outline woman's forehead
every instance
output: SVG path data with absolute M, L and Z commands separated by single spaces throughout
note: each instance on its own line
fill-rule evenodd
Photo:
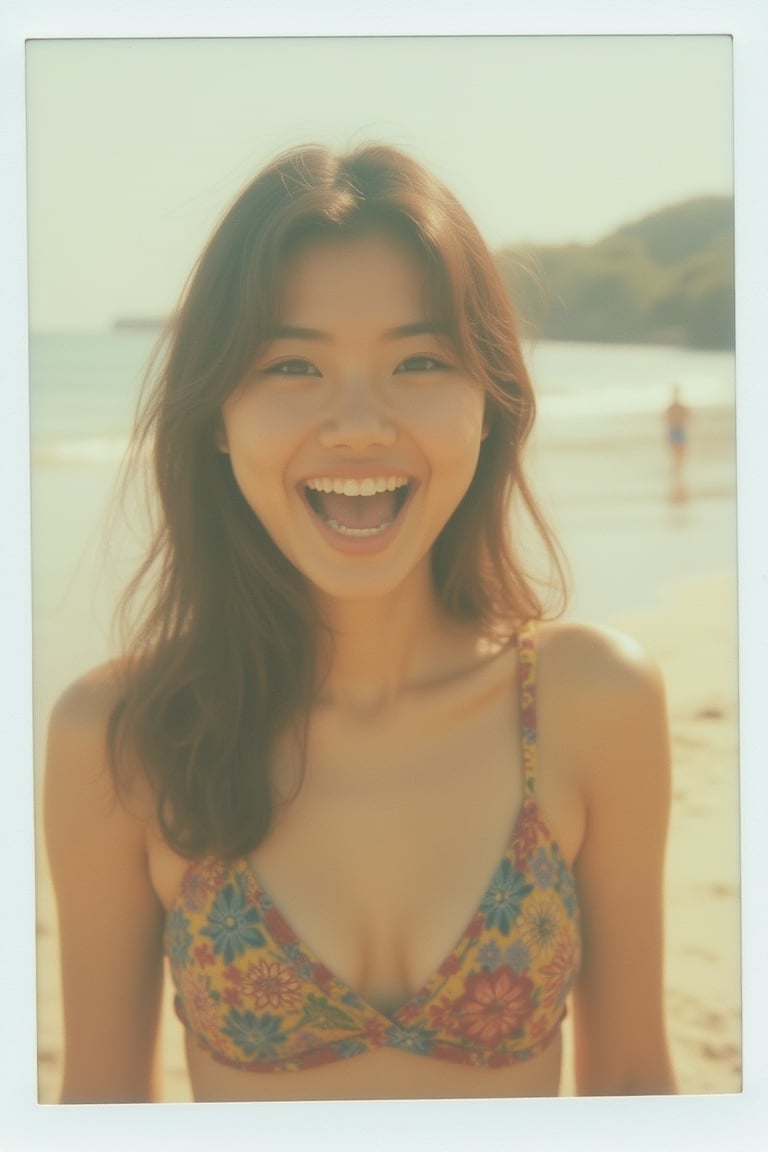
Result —
M 279 312 L 281 324 L 292 323 L 311 327 L 324 317 L 331 318 L 341 313 L 349 317 L 373 313 L 397 325 L 423 320 L 438 320 L 434 315 L 436 301 L 425 259 L 409 244 L 383 231 L 371 231 L 361 235 L 315 238 L 298 247 L 285 262 L 279 293 Z

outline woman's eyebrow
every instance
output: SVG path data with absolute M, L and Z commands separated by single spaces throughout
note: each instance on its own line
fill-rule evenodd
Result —
M 385 340 L 393 340 L 422 335 L 432 335 L 444 337 L 448 335 L 448 330 L 446 326 L 436 321 L 424 320 L 400 325 L 385 331 L 384 336 Z
M 306 327 L 289 325 L 281 325 L 269 331 L 266 336 L 267 340 L 272 341 L 283 339 L 291 339 L 306 340 L 318 342 L 331 342 L 331 335 L 327 332 L 320 330 Z
M 423 335 L 432 335 L 444 337 L 448 335 L 448 330 L 445 325 L 435 321 L 427 320 L 420 320 L 393 327 L 384 331 L 383 338 L 388 341 Z M 303 326 L 287 325 L 279 325 L 267 333 L 266 340 L 273 341 L 284 339 L 294 339 L 328 343 L 332 342 L 332 335 L 326 331 Z

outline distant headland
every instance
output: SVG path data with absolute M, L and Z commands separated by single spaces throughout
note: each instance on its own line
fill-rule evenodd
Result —
M 622 227 L 591 245 L 575 244 L 506 248 L 495 254 L 502 276 L 527 331 L 537 339 L 638 344 L 663 344 L 712 349 L 732 349 L 735 342 L 734 207 L 732 196 L 707 196 L 667 207 Z
M 692 199 L 660 210 L 628 224 L 592 244 L 505 247 L 494 254 L 505 285 L 518 311 L 524 331 L 538 339 L 601 343 L 665 344 L 714 349 L 733 349 L 735 340 L 734 226 L 733 197 L 709 196 Z M 116 331 L 159 332 L 168 321 L 165 316 L 126 316 L 115 319 L 111 328 Z

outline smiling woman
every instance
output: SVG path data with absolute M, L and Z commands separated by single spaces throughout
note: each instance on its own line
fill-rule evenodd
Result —
M 223 431 L 219 446 L 228 453 L 241 492 L 284 555 L 307 577 L 316 592 L 360 594 L 361 567 L 365 575 L 364 596 L 401 589 L 426 562 L 435 540 L 463 498 L 473 478 L 483 435 L 485 396 L 483 388 L 472 380 L 445 336 L 439 336 L 424 312 L 428 306 L 423 261 L 393 228 L 350 237 L 314 239 L 289 261 L 283 278 L 280 330 L 257 354 L 244 379 L 222 405 Z
M 203 252 L 167 337 L 167 352 L 136 428 L 135 453 L 150 445 L 159 512 L 152 546 L 126 597 L 126 655 L 70 687 L 51 720 L 46 781 L 46 832 L 60 915 L 66 1042 L 63 1100 L 151 1100 L 164 956 L 174 983 L 194 1096 L 200 1100 L 555 1095 L 559 1089 L 562 1017 L 574 1007 L 578 1088 L 587 1094 L 671 1090 L 661 1005 L 661 877 L 668 804 L 668 752 L 662 688 L 644 654 L 622 636 L 549 620 L 518 554 L 522 515 L 527 514 L 559 574 L 557 552 L 526 483 L 522 459 L 535 408 L 510 306 L 489 251 L 455 198 L 413 161 L 388 147 L 370 147 L 340 158 L 313 147 L 279 157 L 240 195 Z

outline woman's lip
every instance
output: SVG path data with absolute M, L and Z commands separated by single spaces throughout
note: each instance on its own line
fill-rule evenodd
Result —
M 393 479 L 400 482 L 415 483 L 415 477 L 408 472 L 396 467 L 378 466 L 369 464 L 365 467 L 353 468 L 320 468 L 301 477 L 297 483 L 297 487 L 302 488 L 313 482 L 324 480 L 338 481 L 342 483 L 348 480 L 359 482 L 366 480 L 376 481 Z
M 347 480 L 352 480 L 360 483 L 365 480 L 395 479 L 400 482 L 394 490 L 398 491 L 407 486 L 407 503 L 420 486 L 420 481 L 412 474 L 394 469 L 390 471 L 384 470 L 370 470 L 353 472 L 351 470 L 339 471 L 319 471 L 307 474 L 296 483 L 296 492 L 306 504 L 310 482 L 314 483 L 326 479 L 343 483 Z
M 359 496 L 371 496 L 400 490 L 406 487 L 409 482 L 407 478 L 390 474 L 386 475 L 366 476 L 361 478 L 341 477 L 326 475 L 313 477 L 306 481 L 305 485 L 307 489 L 321 493 L 343 495 L 352 497 Z
M 409 476 L 406 496 L 393 518 L 379 529 L 372 532 L 360 533 L 339 531 L 326 521 L 313 507 L 307 496 L 306 484 L 299 485 L 299 493 L 306 508 L 314 523 L 323 536 L 335 549 L 348 554 L 365 555 L 372 554 L 385 548 L 399 529 L 404 515 L 419 486 L 419 482 Z
M 374 555 L 386 549 L 394 537 L 400 530 L 403 510 L 391 521 L 384 527 L 375 533 L 363 535 L 349 535 L 336 531 L 310 508 L 310 513 L 320 535 L 333 550 L 349 556 L 356 556 L 360 557 Z

